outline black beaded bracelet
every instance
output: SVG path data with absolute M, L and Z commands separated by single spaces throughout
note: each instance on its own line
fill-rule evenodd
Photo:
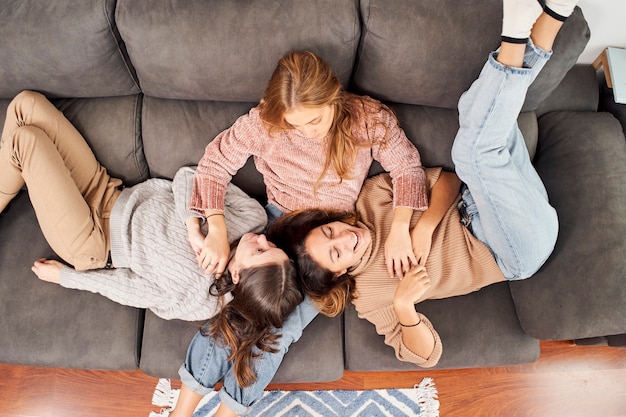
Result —
M 405 325 L 401 323 L 400 322 L 401 327 L 415 327 L 422 323 L 421 317 L 420 317 L 418 322 L 415 324 L 409 325 Z

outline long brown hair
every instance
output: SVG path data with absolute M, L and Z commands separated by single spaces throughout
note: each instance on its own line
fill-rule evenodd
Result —
M 330 270 L 320 267 L 311 257 L 305 248 L 305 239 L 313 229 L 328 223 L 339 221 L 351 224 L 356 224 L 356 212 L 340 212 L 316 209 L 317 210 L 302 210 L 283 215 L 270 226 L 267 231 L 267 236 L 272 242 L 285 251 L 290 258 L 296 261 L 302 288 L 317 304 L 321 313 L 331 317 L 341 313 L 349 301 L 356 297 L 355 279 L 348 273 L 338 276 Z
M 353 103 L 355 96 L 344 91 L 340 82 L 330 66 L 322 59 L 310 51 L 295 51 L 287 54 L 280 59 L 268 83 L 264 96 L 259 105 L 261 118 L 271 132 L 275 130 L 294 129 L 284 119 L 285 113 L 299 105 L 307 107 L 315 107 L 332 106 L 334 110 L 333 122 L 329 132 L 324 165 L 316 184 L 316 188 L 327 169 L 331 166 L 339 177 L 339 182 L 351 178 L 351 172 L 356 156 L 359 145 L 357 140 L 352 136 L 352 128 L 354 107 Z
M 233 297 L 231 302 L 223 306 L 222 310 L 202 327 L 201 332 L 204 336 L 210 336 L 228 346 L 231 352 L 228 359 L 233 361 L 238 386 L 247 387 L 256 381 L 256 375 L 253 369 L 253 361 L 264 352 L 277 353 L 275 346 L 281 335 L 274 330 L 282 327 L 288 316 L 303 299 L 293 261 L 289 260 L 281 264 L 278 263 L 243 269 L 238 284 L 234 284 L 230 275 L 227 271 L 211 285 L 211 295 L 220 296 L 232 291 Z

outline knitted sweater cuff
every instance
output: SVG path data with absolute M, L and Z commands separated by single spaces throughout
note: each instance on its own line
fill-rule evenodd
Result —
M 394 188 L 393 192 L 394 200 L 393 207 L 410 207 L 416 210 L 425 211 L 428 207 L 428 194 L 427 179 L 424 170 L 422 169 L 415 175 L 403 175 L 398 177 L 393 180 Z
M 193 190 L 189 205 L 190 210 L 204 216 L 205 210 L 215 210 L 224 211 L 224 202 L 226 190 L 226 185 L 217 182 L 207 177 L 196 175 L 194 178 Z

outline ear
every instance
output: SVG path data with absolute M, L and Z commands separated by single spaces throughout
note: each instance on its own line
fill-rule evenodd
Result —
M 335 278 L 339 278 L 338 277 L 343 275 L 347 273 L 348 272 L 347 269 L 345 269 L 336 273 L 335 274 Z
M 236 270 L 231 271 L 231 277 L 233 284 L 238 284 L 238 283 L 240 279 L 239 269 L 234 269 Z

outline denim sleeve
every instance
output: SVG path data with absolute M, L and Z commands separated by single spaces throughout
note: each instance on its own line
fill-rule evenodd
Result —
M 257 379 L 252 385 L 242 388 L 237 385 L 232 362 L 225 362 L 229 355 L 228 348 L 214 342 L 211 338 L 198 335 L 191 342 L 185 363 L 179 371 L 183 383 L 193 391 L 203 395 L 213 390 L 216 383 L 223 377 L 223 386 L 219 393 L 221 401 L 237 414 L 242 415 L 248 412 L 250 406 L 260 399 L 266 386 L 271 382 L 291 344 L 299 340 L 305 327 L 317 316 L 318 312 L 310 298 L 306 297 L 304 301 L 291 313 L 280 332 L 282 336 L 278 341 L 278 352 L 274 353 L 263 352 L 261 356 L 255 360 L 254 365 Z
M 266 386 L 271 382 L 291 344 L 299 340 L 305 327 L 317 316 L 318 312 L 310 298 L 306 297 L 304 301 L 291 313 L 280 332 L 283 336 L 278 340 L 277 353 L 264 352 L 254 363 L 257 379 L 254 384 L 244 388 L 238 387 L 232 366 L 224 377 L 224 385 L 219 394 L 222 401 L 233 411 L 239 414 L 246 414 L 251 406 L 261 397 Z

